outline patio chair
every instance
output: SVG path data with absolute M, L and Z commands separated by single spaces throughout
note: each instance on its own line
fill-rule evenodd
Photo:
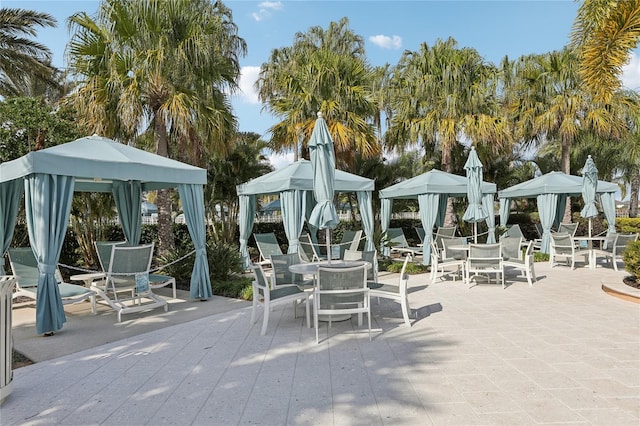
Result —
M 617 263 L 618 259 L 622 260 L 622 256 L 628 244 L 638 240 L 638 234 L 614 234 L 615 236 L 612 244 L 607 245 L 602 249 L 597 252 L 604 254 L 606 261 L 612 263 L 614 270 L 618 271 Z
M 463 275 L 464 267 L 466 261 L 462 258 L 445 257 L 445 251 L 439 252 L 435 242 L 431 241 L 431 272 L 430 277 L 432 283 L 435 283 L 438 276 L 441 278 L 448 273 L 452 273 L 455 271 L 447 271 L 447 268 L 456 267 L 454 276 L 453 274 L 454 282 L 457 275 Z
M 407 289 L 409 275 L 405 273 L 408 264 L 411 259 L 410 255 L 405 257 L 402 269 L 400 273 L 399 281 L 398 285 L 380 283 L 376 282 L 368 282 L 367 285 L 370 290 L 370 297 L 383 298 L 396 301 L 400 304 L 404 321 L 407 326 L 411 327 L 411 323 L 409 320 L 409 315 L 410 309 L 408 300 Z
M 329 319 L 329 327 L 331 327 L 331 315 L 348 314 L 358 314 L 358 325 L 362 326 L 362 314 L 367 313 L 369 337 L 371 341 L 370 291 L 367 286 L 367 265 L 342 268 L 318 267 L 317 285 L 313 293 L 314 313 L 314 323 L 316 334 L 316 342 L 319 343 L 318 315 L 327 315 Z
M 576 249 L 576 243 L 570 234 L 563 232 L 557 232 L 555 233 L 551 233 L 551 238 L 549 258 L 549 265 L 552 267 L 559 263 L 559 259 L 564 260 L 564 265 L 570 265 L 571 269 L 575 269 L 575 265 L 576 257 L 581 255 L 585 257 L 584 263 L 588 262 L 589 253 L 581 250 Z
M 163 307 L 165 312 L 169 310 L 167 301 L 154 294 L 150 284 L 149 274 L 153 253 L 154 243 L 135 246 L 113 245 L 106 274 L 106 280 L 94 281 L 91 287 L 110 307 L 116 311 L 118 322 L 121 322 L 122 314 L 138 312 Z M 120 295 L 124 293 L 132 293 L 126 297 Z
M 345 250 L 350 250 L 354 251 L 358 250 L 363 230 L 351 231 L 353 230 L 344 230 L 341 241 L 339 244 L 339 258 L 343 259 L 344 254 Z
M 424 244 L 424 242 L 426 235 L 424 228 L 420 227 L 416 227 L 415 229 L 417 234 L 420 241 L 420 244 Z
M 524 235 L 519 225 L 517 224 L 513 224 L 511 225 L 507 225 L 507 228 L 505 233 L 504 233 L 500 236 L 500 240 L 511 237 L 512 238 L 520 238 L 524 239 Z
M 258 263 L 264 266 L 270 264 L 270 256 L 273 254 L 278 255 L 282 255 L 283 253 L 276 238 L 275 233 L 271 232 L 272 233 L 255 233 L 253 234 L 260 256 Z
M 299 241 L 299 254 L 301 259 L 306 262 L 314 262 L 327 259 L 323 256 L 320 256 L 317 250 L 316 251 L 316 246 L 311 239 L 311 237 L 308 233 L 300 234 Z
M 311 289 L 314 284 L 314 279 L 304 279 L 303 275 L 291 272 L 289 266 L 301 263 L 301 260 L 298 253 L 289 253 L 291 254 L 271 255 L 270 262 L 272 266 L 271 281 L 271 288 L 275 289 L 279 287 L 290 286 L 297 286 L 304 290 L 305 289 Z
M 503 289 L 505 288 L 503 258 L 501 248 L 501 243 L 491 244 L 472 244 L 469 244 L 469 255 L 468 255 L 465 269 L 466 279 L 469 289 L 471 286 L 471 273 L 475 274 L 475 278 L 480 275 L 486 275 L 490 283 L 490 274 L 496 274 L 496 282 L 499 278 Z
M 571 238 L 575 237 L 575 234 L 577 230 L 578 224 L 579 223 L 560 223 L 558 227 L 557 233 L 565 233 L 570 234 Z
M 534 243 L 533 241 L 529 241 L 523 256 L 518 258 L 510 256 L 503 261 L 504 267 L 512 267 L 521 271 L 525 275 L 530 287 L 536 280 L 534 265 L 534 256 L 533 251 Z M 504 241 L 500 240 L 503 245 L 503 255 L 509 251 Z M 521 255 L 522 253 L 519 246 L 518 247 L 518 251 Z
M 305 303 L 307 327 L 309 328 L 310 324 L 309 297 L 311 293 L 302 290 L 296 286 L 284 286 L 279 288 L 271 289 L 261 265 L 254 264 L 250 266 L 254 276 L 252 284 L 253 290 L 253 299 L 250 323 L 253 325 L 257 319 L 257 309 L 260 304 L 263 309 L 263 322 L 261 330 L 261 336 L 266 334 L 271 309 L 276 306 L 293 302 L 294 310 L 294 318 L 298 300 L 305 299 Z
M 403 232 L 402 228 L 387 228 L 387 236 L 389 241 L 391 245 L 391 253 L 395 252 L 402 253 L 410 253 L 412 256 L 421 255 L 423 254 L 423 247 L 410 247 Z
M 377 260 L 377 250 L 369 251 L 345 250 L 343 260 L 348 261 L 356 261 L 360 260 L 368 262 L 371 266 L 367 270 L 367 282 L 376 282 L 377 280 L 378 263 Z
M 499 240 L 502 245 L 502 255 L 505 260 L 509 259 L 522 260 L 522 251 L 521 249 L 523 241 L 523 237 L 503 237 Z
M 433 239 L 436 243 L 437 246 L 440 251 L 443 249 L 442 240 L 445 239 L 449 239 L 454 238 L 457 227 L 438 227 L 436 232 L 434 235 Z
M 24 297 L 34 300 L 37 304 L 37 297 L 38 281 L 40 273 L 38 267 L 38 262 L 30 246 L 29 247 L 9 248 L 8 255 L 13 276 L 16 278 L 15 286 L 15 290 L 11 298 Z M 90 299 L 92 307 L 92 312 L 95 313 L 95 298 L 96 294 L 89 288 L 82 286 L 64 282 L 60 272 L 56 267 L 55 277 L 58 284 L 58 288 L 63 304 L 70 304 L 82 302 Z
M 102 272 L 107 272 L 110 260 L 112 248 L 114 245 L 118 246 L 122 246 L 127 243 L 123 241 L 97 241 L 94 243 Z M 177 298 L 176 278 L 170 276 L 159 274 L 155 274 L 149 273 L 149 284 L 152 290 L 168 286 L 172 286 L 172 292 L 173 300 Z

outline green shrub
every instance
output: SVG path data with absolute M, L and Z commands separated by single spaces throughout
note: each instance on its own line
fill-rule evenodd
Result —
M 220 242 L 210 241 L 207 247 L 207 253 L 210 275 L 211 279 L 217 281 L 228 281 L 230 280 L 242 272 L 242 265 L 238 247 L 224 242 Z
M 406 272 L 407 274 L 411 275 L 423 273 L 429 270 L 428 266 L 418 263 L 411 262 L 407 265 Z M 386 266 L 386 271 L 394 273 L 400 273 L 403 266 L 403 262 L 392 262 Z
M 193 245 L 191 244 L 186 246 L 182 245 L 180 246 L 176 245 L 175 250 L 165 256 L 158 256 L 156 263 L 158 267 L 163 266 L 159 271 L 159 273 L 168 275 L 174 277 L 177 282 L 189 282 L 192 274 L 195 257 L 195 252 L 188 256 L 186 255 L 193 250 Z M 178 261 L 178 259 L 187 256 L 183 259 Z
M 638 279 L 640 276 L 640 241 L 636 241 L 628 244 L 623 254 L 623 259 L 625 266 L 625 270 Z
M 236 276 L 231 279 L 223 280 L 212 279 L 212 290 L 214 295 L 247 300 L 252 300 L 252 293 L 251 278 L 244 276 Z
M 534 252 L 534 262 L 542 262 L 549 261 L 549 254 L 547 253 L 538 252 Z
M 640 233 L 640 218 L 616 218 L 616 228 L 619 233 L 629 234 L 630 233 Z

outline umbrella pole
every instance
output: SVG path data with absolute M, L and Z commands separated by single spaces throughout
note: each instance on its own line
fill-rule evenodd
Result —
M 327 254 L 328 264 L 331 264 L 331 243 L 330 245 L 331 232 L 329 228 L 326 228 L 326 238 Z
M 589 218 L 588 227 L 588 233 L 590 239 L 592 235 L 592 218 Z
M 477 222 L 475 222 L 473 223 L 474 233 L 474 243 L 476 243 L 476 245 L 478 241 L 477 240 Z

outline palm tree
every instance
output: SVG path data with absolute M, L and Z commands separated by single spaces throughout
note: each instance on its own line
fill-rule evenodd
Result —
M 282 119 L 270 129 L 271 137 L 270 145 L 274 150 L 281 151 L 296 148 L 299 142 L 305 143 L 309 140 L 315 121 L 317 112 L 323 112 L 335 145 L 336 157 L 343 167 L 347 164 L 353 164 L 356 152 L 366 157 L 380 154 L 380 146 L 375 135 L 375 128 L 371 123 L 377 110 L 371 88 L 373 71 L 366 61 L 363 38 L 349 30 L 347 17 L 337 22 L 331 22 L 326 30 L 320 27 L 312 27 L 305 33 L 296 33 L 293 46 L 272 50 L 270 60 L 261 66 L 260 76 L 256 84 L 260 98 L 267 110 Z
M 453 37 L 443 41 L 438 39 L 432 48 L 423 42 L 418 51 L 406 51 L 391 74 L 389 100 L 390 108 L 392 112 L 385 140 L 386 147 L 400 151 L 417 146 L 423 149 L 427 160 L 441 153 L 441 169 L 451 173 L 463 157 L 463 142 L 470 140 L 478 146 L 482 145 L 488 148 L 486 152 L 498 153 L 510 145 L 512 139 L 508 131 L 509 127 L 501 116 L 496 92 L 497 78 L 496 68 L 486 62 L 474 48 L 459 48 Z M 449 199 L 447 209 L 446 224 L 453 224 L 453 202 Z
M 620 77 L 622 73 L 622 68 L 628 60 L 630 51 L 636 47 L 640 38 L 640 0 L 611 1 L 607 0 L 585 0 L 578 10 L 571 35 L 573 44 L 577 49 L 580 56 L 580 74 L 585 84 L 596 100 L 609 103 L 614 94 L 621 86 Z
M 83 124 L 91 131 L 131 142 L 143 129 L 153 134 L 156 154 L 169 157 L 178 153 L 201 165 L 207 156 L 224 154 L 230 150 L 237 123 L 231 109 L 229 94 L 237 89 L 240 67 L 238 57 L 246 53 L 246 43 L 238 35 L 231 11 L 220 2 L 212 3 L 206 0 L 104 0 L 95 20 L 83 12 L 70 17 L 70 24 L 76 30 L 69 45 L 70 68 L 80 79 L 72 101 L 79 110 L 85 111 Z M 169 194 L 160 190 L 157 203 L 159 208 L 159 249 L 165 254 L 173 245 Z
M 444 41 L 438 39 L 432 48 L 423 42 L 417 52 L 408 51 L 404 53 L 398 65 L 392 72 L 389 95 L 392 114 L 385 140 L 388 147 L 401 150 L 418 145 L 430 156 L 433 152 L 440 151 L 442 155 L 442 170 L 453 172 L 452 150 L 465 139 L 470 139 L 477 144 L 486 144 L 496 150 L 508 145 L 510 138 L 503 121 L 498 118 L 495 91 L 495 68 L 483 60 L 476 50 L 469 48 L 458 48 L 457 43 L 452 37 Z
M 36 27 L 55 27 L 57 21 L 51 15 L 23 9 L 0 8 L 0 96 L 8 96 L 27 95 L 24 90 L 32 81 L 51 82 L 55 68 L 50 65 L 51 53 L 47 47 L 29 38 L 37 36 Z

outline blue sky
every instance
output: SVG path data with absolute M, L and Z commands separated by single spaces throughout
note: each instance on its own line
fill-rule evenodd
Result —
M 461 47 L 473 47 L 488 61 L 496 63 L 506 55 L 513 59 L 525 54 L 542 53 L 559 49 L 566 45 L 579 3 L 572 0 L 524 1 L 391 1 L 236 1 L 223 2 L 233 10 L 233 20 L 238 26 L 240 36 L 246 40 L 249 52 L 241 61 L 243 75 L 241 81 L 242 93 L 233 97 L 233 105 L 242 131 L 251 131 L 265 135 L 268 128 L 276 122 L 275 118 L 263 111 L 252 88 L 261 64 L 268 60 L 271 49 L 292 45 L 295 32 L 305 32 L 312 26 L 327 28 L 329 23 L 345 17 L 349 19 L 351 29 L 365 39 L 367 55 L 372 65 L 396 64 L 404 50 L 417 50 L 423 41 L 432 46 L 437 39 L 455 38 Z M 81 10 L 93 15 L 100 2 L 87 0 L 12 1 L 0 0 L 1 7 L 21 7 L 49 13 L 58 19 L 58 28 L 40 30 L 38 40 L 54 52 L 54 66 L 65 67 L 64 50 L 69 38 L 66 22 L 67 17 Z M 640 88 L 640 53 L 637 49 L 625 71 L 623 82 L 628 88 Z M 276 163 L 287 161 L 290 156 L 271 159 Z

